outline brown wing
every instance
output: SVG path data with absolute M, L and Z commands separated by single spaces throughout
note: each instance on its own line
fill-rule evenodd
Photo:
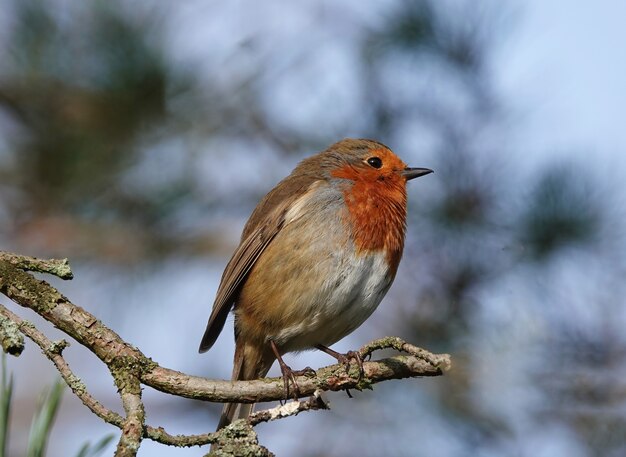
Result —
M 304 195 L 312 183 L 319 179 L 311 175 L 297 176 L 292 175 L 290 179 L 283 180 L 259 203 L 245 227 L 242 241 L 224 271 L 209 320 L 199 348 L 199 352 L 205 352 L 212 347 L 224 326 L 227 317 L 235 302 L 240 288 L 252 268 L 265 249 L 281 229 L 285 220 L 285 215 L 294 202 Z

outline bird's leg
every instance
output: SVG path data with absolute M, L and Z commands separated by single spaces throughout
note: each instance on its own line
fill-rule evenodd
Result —
M 289 399 L 289 380 L 293 384 L 294 390 L 293 395 L 295 400 L 298 400 L 300 392 L 298 382 L 297 384 L 296 376 L 301 376 L 303 375 L 308 376 L 317 374 L 312 368 L 306 367 L 301 370 L 292 370 L 284 361 L 274 341 L 270 339 L 270 345 L 274 354 L 275 355 L 280 367 L 284 384 L 285 392 L 285 399 Z
M 314 347 L 328 354 L 336 359 L 340 363 L 344 364 L 347 373 L 349 372 L 350 364 L 351 359 L 355 361 L 358 367 L 359 371 L 358 380 L 361 380 L 364 374 L 363 361 L 362 357 L 358 351 L 348 351 L 345 355 L 337 352 L 330 348 L 320 344 L 319 344 Z

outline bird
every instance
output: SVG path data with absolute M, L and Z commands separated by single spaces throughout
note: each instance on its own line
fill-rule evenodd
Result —
M 355 330 L 374 312 L 389 289 L 395 277 L 404 247 L 407 207 L 406 181 L 432 173 L 432 169 L 408 167 L 390 148 L 375 140 L 346 138 L 303 160 L 261 200 L 252 213 L 243 230 L 240 243 L 224 270 L 209 319 L 199 347 L 199 353 L 209 351 L 221 332 L 229 313 L 234 308 L 235 353 L 231 380 L 250 380 L 264 377 L 277 359 L 280 366 L 288 398 L 290 379 L 297 390 L 294 372 L 282 359 L 282 354 L 318 348 L 347 364 L 354 358 L 362 371 L 362 362 L 356 352 L 340 354 L 329 347 Z M 237 419 L 250 416 L 253 404 L 226 403 L 217 430 Z

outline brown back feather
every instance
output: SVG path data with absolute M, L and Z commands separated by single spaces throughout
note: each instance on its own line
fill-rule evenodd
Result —
M 239 290 L 256 261 L 283 226 L 285 215 L 294 201 L 304 194 L 310 185 L 318 179 L 312 175 L 294 176 L 289 180 L 284 180 L 276 187 L 259 203 L 246 225 L 242 236 L 242 240 L 228 264 L 223 274 L 210 317 L 198 351 L 205 352 L 212 347 L 224 326 L 226 319 L 236 300 Z

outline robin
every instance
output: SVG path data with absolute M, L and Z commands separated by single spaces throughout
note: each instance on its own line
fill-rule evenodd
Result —
M 199 350 L 203 353 L 212 347 L 221 331 L 230 310 L 234 307 L 235 351 L 232 380 L 249 380 L 264 377 L 276 359 L 279 363 L 288 397 L 290 379 L 296 390 L 295 373 L 281 360 L 284 353 L 318 348 L 347 364 L 354 358 L 362 371 L 362 362 L 356 353 L 341 354 L 328 348 L 359 327 L 375 310 L 393 282 L 402 254 L 406 227 L 407 181 L 431 173 L 428 168 L 410 168 L 386 146 L 376 141 L 364 139 L 343 139 L 326 150 L 304 160 L 284 179 L 262 199 L 245 225 L 240 243 L 225 269 Z M 250 414 L 253 404 L 225 404 L 218 429 Z

